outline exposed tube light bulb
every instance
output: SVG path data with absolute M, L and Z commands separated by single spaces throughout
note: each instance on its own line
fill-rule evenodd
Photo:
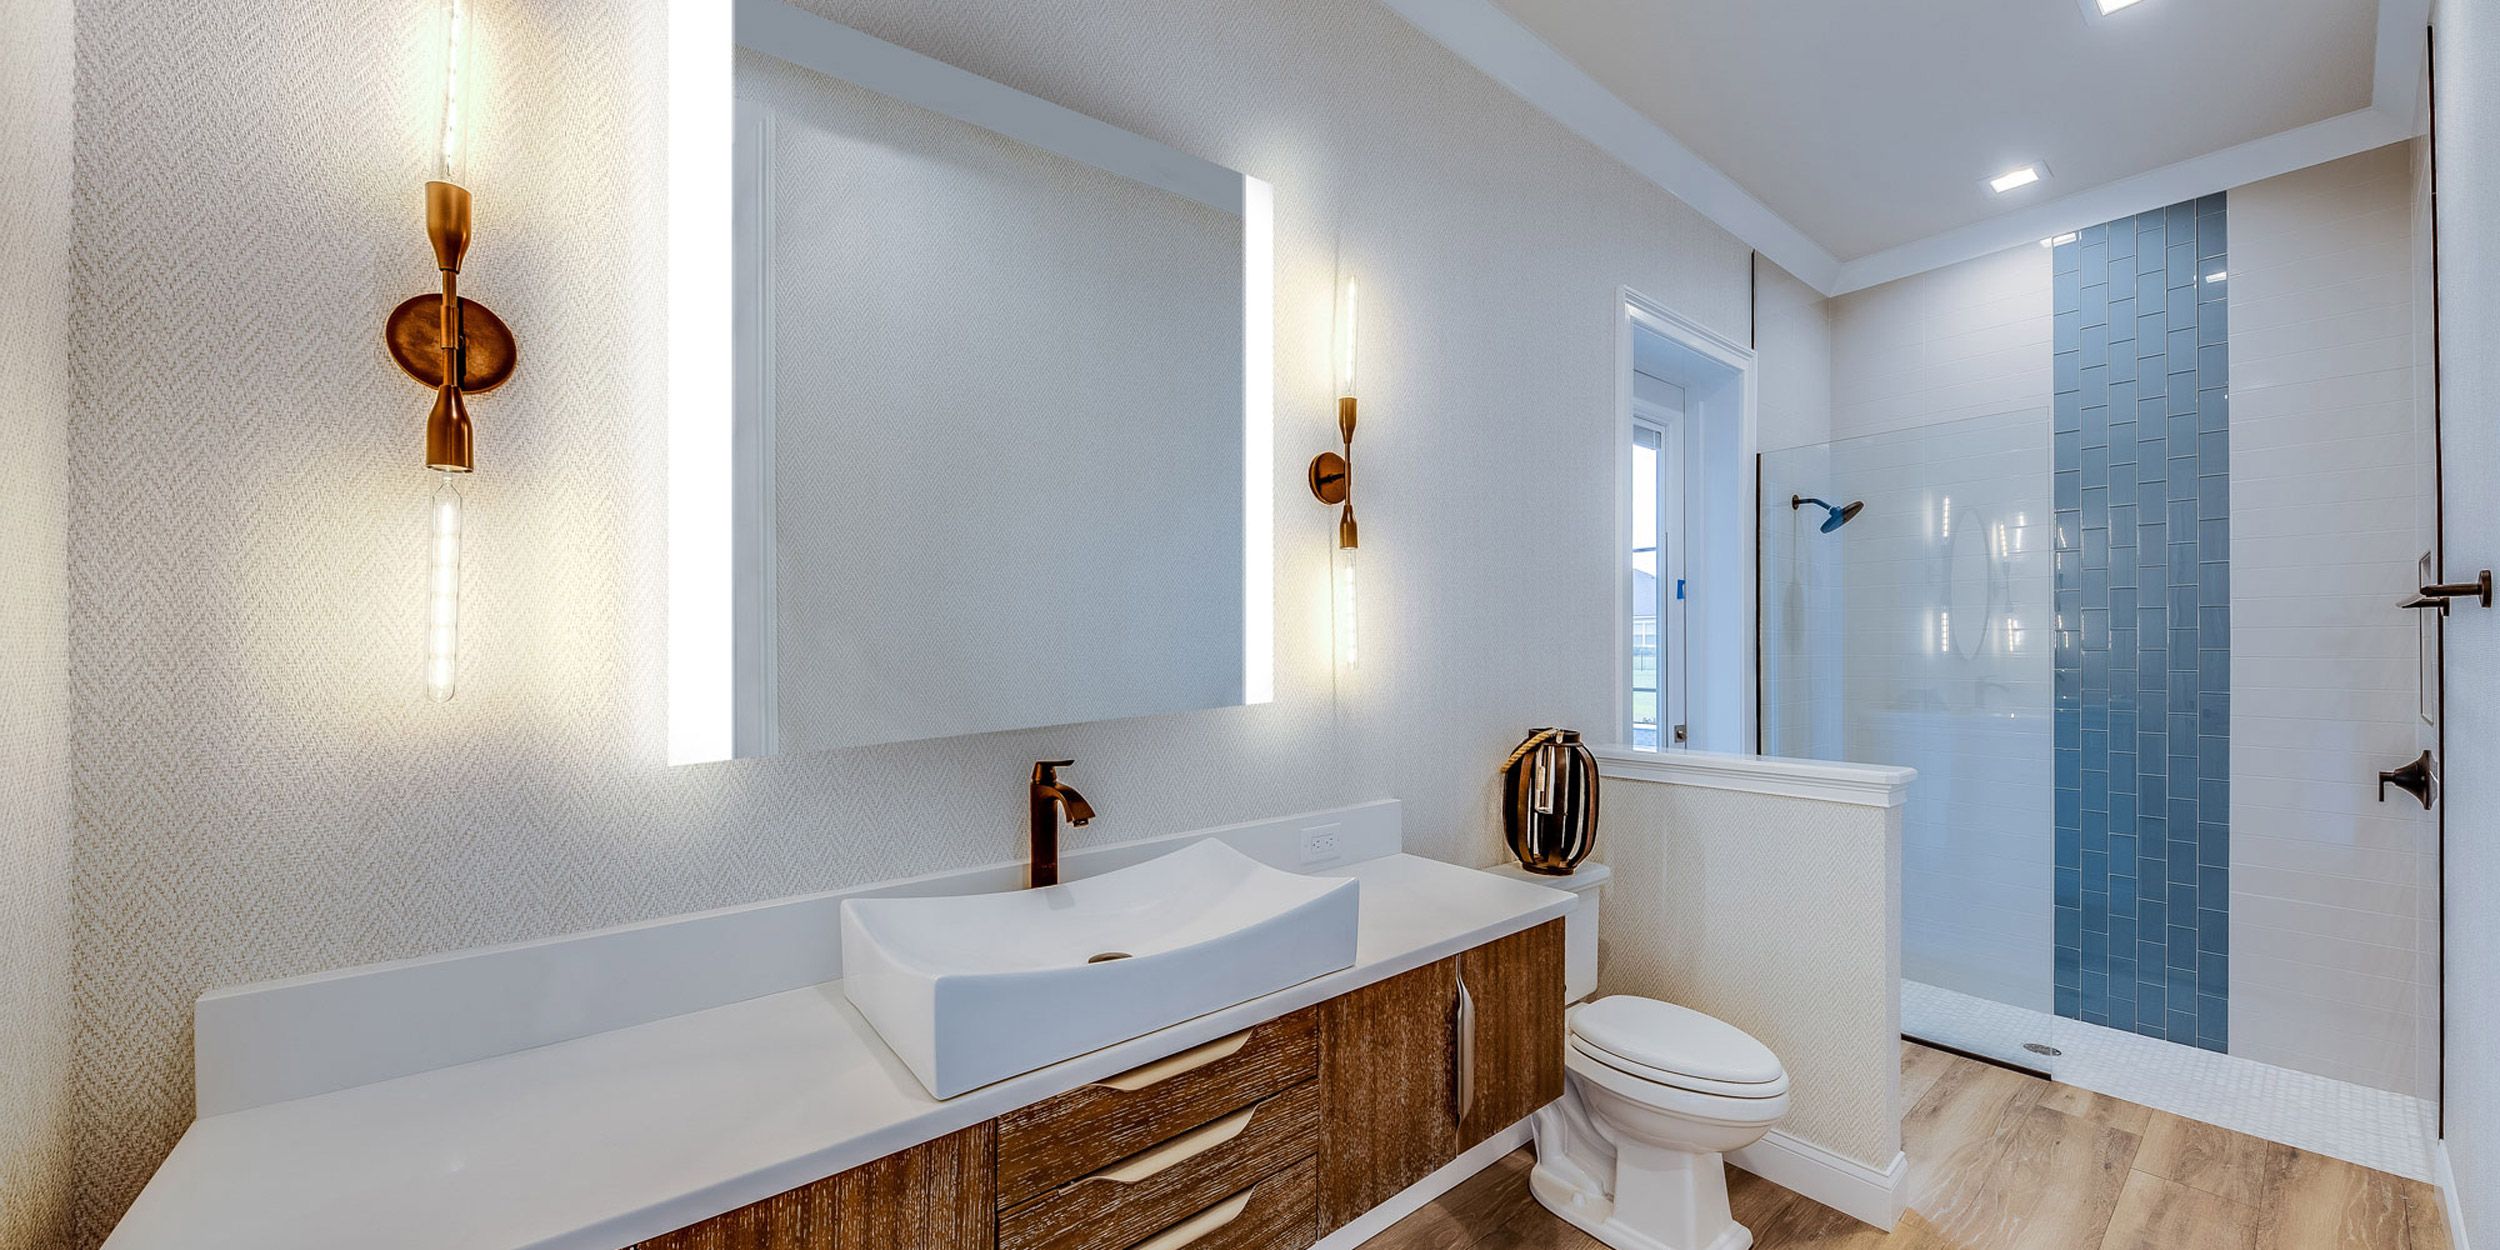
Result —
M 1347 278 L 1341 286 L 1336 314 L 1334 364 L 1337 396 L 1342 400 L 1356 396 L 1356 355 L 1358 331 L 1358 291 L 1355 279 Z
M 437 472 L 438 483 L 429 506 L 428 616 L 426 654 L 426 684 L 428 696 L 437 703 L 452 700 L 457 690 L 458 616 L 461 578 L 462 502 L 453 472 Z
M 465 187 L 468 156 L 467 130 L 475 105 L 475 83 L 471 68 L 471 0 L 443 0 L 442 50 L 443 64 L 439 121 L 435 157 L 435 179 Z
M 1357 559 L 1359 548 L 1342 545 L 1335 550 L 1332 573 L 1335 643 L 1339 664 L 1351 668 L 1358 664 Z

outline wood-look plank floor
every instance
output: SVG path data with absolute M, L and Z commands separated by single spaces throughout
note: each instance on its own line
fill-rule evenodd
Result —
M 1910 1212 L 1889 1236 L 1736 1168 L 1729 1171 L 1731 1206 L 1766 1250 L 2449 1250 L 2439 1194 L 2428 1185 L 1906 1043 L 1903 1051 L 1904 1149 L 1910 1161 Z M 1601 1244 L 1542 1209 L 1527 1190 L 1531 1154 L 1523 1149 L 1366 1243 L 1363 1250 L 1607 1250 Z

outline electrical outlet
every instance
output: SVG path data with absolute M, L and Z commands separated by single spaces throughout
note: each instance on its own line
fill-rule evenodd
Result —
M 1320 863 L 1337 858 L 1340 852 L 1339 839 L 1339 826 L 1335 823 L 1306 827 L 1301 834 L 1301 862 L 1305 865 Z

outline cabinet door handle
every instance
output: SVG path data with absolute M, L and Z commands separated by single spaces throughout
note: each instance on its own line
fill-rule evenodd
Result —
M 1472 996 L 1462 977 L 1458 983 L 1457 1016 L 1456 1098 L 1458 1119 L 1463 1121 L 1471 1109 L 1475 1095 L 1476 1011 Z
M 1245 1211 L 1255 1192 L 1254 1186 L 1137 1244 L 1132 1250 L 1178 1250 L 1194 1244 L 1238 1219 Z
M 1214 1040 L 1092 1083 L 1098 1086 L 1131 1093 L 1233 1056 L 1246 1047 L 1254 1030 L 1244 1030 L 1238 1033 Z
M 1133 1184 L 1150 1178 L 1238 1138 L 1247 1130 L 1258 1110 L 1267 1104 L 1262 1101 L 1090 1174 L 1086 1180 L 1102 1179 L 1122 1184 Z

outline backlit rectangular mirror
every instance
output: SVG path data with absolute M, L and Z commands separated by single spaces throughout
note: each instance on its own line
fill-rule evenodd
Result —
M 671 187 L 670 760 L 676 762 L 803 752 L 1264 702 L 1272 689 L 1269 196 L 1265 184 L 774 0 L 741 0 L 730 20 L 673 6 Z

